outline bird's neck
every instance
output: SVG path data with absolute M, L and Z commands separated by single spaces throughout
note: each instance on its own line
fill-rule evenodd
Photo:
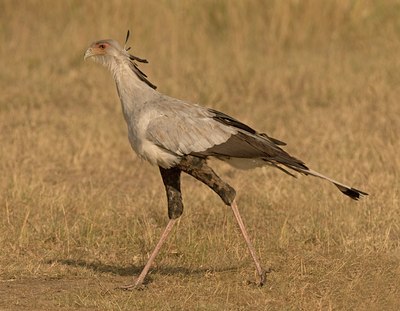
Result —
M 125 63 L 121 63 L 110 66 L 110 70 L 114 78 L 124 114 L 125 118 L 126 119 L 135 114 L 135 112 L 143 106 L 147 102 L 158 94 L 158 92 L 150 87 L 145 83 L 139 79 L 137 75 L 133 72 L 129 65 Z

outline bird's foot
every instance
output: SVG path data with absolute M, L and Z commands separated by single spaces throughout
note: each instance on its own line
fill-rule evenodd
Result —
M 268 274 L 272 272 L 273 270 L 273 268 L 269 267 L 266 269 L 262 269 L 262 272 L 260 276 L 259 274 L 259 282 L 256 284 L 260 287 L 261 287 L 266 283 L 267 275 Z
M 270 268 L 266 269 L 262 269 L 261 274 L 256 275 L 257 281 L 253 282 L 251 281 L 247 281 L 246 284 L 249 285 L 261 287 L 266 283 L 267 279 L 267 274 L 271 273 L 272 271 L 272 269 Z
M 140 291 L 145 289 L 145 285 L 141 284 L 142 285 L 131 284 L 130 285 L 126 285 L 118 286 L 116 289 L 120 290 L 129 291 L 137 290 Z
M 263 269 L 261 274 L 259 276 L 259 280 L 257 284 L 260 288 L 261 287 L 266 283 L 266 274 L 270 272 L 267 270 L 265 270 Z
M 143 283 L 138 280 L 135 280 L 137 281 L 132 284 L 131 284 L 119 286 L 116 289 L 127 291 L 138 290 L 140 291 L 145 289 L 146 287 Z

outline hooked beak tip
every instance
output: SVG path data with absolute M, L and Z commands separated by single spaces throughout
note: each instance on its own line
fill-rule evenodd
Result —
M 84 60 L 85 60 L 90 57 L 93 56 L 92 51 L 92 49 L 90 48 L 88 49 L 87 49 L 84 55 Z

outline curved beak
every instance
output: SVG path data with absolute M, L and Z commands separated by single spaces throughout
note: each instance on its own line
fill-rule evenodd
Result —
M 89 47 L 86 51 L 84 55 L 84 60 L 85 60 L 90 57 L 94 55 L 93 52 L 92 47 Z

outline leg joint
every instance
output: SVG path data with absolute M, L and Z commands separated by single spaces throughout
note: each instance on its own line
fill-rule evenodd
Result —
M 219 195 L 226 205 L 231 205 L 236 195 L 236 192 L 233 187 L 232 187 L 221 179 L 207 164 L 205 160 L 201 158 L 192 156 L 185 156 L 181 161 L 178 166 L 180 170 L 181 170 L 207 185 L 216 193 Z

